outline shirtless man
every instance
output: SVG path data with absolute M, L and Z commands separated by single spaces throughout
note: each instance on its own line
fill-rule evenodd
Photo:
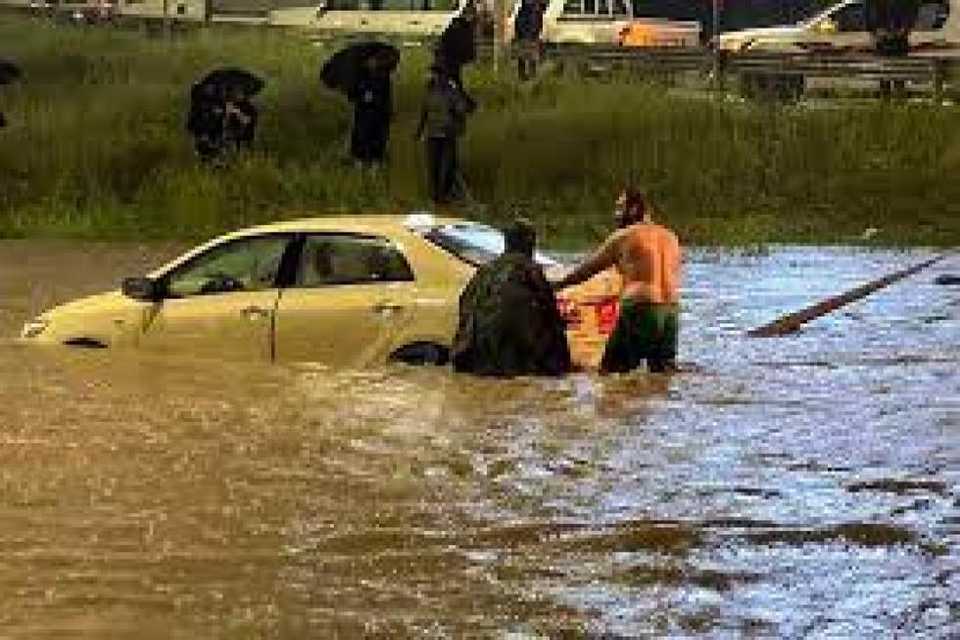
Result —
M 668 228 L 653 222 L 651 208 L 641 192 L 628 188 L 618 198 L 614 217 L 619 227 L 590 258 L 553 286 L 557 290 L 580 283 L 611 266 L 616 266 L 624 282 L 617 324 L 607 343 L 600 367 L 601 373 L 626 372 L 639 367 L 645 359 L 650 372 L 675 371 L 679 322 L 679 297 L 681 250 L 677 236 Z

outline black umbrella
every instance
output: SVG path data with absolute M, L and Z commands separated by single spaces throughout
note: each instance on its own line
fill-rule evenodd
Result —
M 220 96 L 237 89 L 248 97 L 259 93 L 265 85 L 265 81 L 247 70 L 234 67 L 226 67 L 213 70 L 193 86 L 194 94 L 208 87 L 213 88 Z
M 22 75 L 22 73 L 19 67 L 11 61 L 0 59 L 0 85 L 8 84 L 17 79 Z
M 349 93 L 357 83 L 364 69 L 366 61 L 371 58 L 377 58 L 381 69 L 391 72 L 395 70 L 400 58 L 399 50 L 392 45 L 375 41 L 356 43 L 346 47 L 332 55 L 323 66 L 320 74 L 322 83 L 329 88 Z

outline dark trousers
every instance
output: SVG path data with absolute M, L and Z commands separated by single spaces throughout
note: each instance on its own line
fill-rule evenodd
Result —
M 355 160 L 369 163 L 384 162 L 389 134 L 389 119 L 364 114 L 358 111 L 355 115 L 353 127 L 351 134 L 351 154 Z
M 519 42 L 519 48 L 517 56 L 518 70 L 518 80 L 523 81 L 532 79 L 536 74 L 538 64 L 540 55 L 540 46 L 538 41 L 529 41 L 525 40 Z
M 458 182 L 457 139 L 452 137 L 427 137 L 426 148 L 428 179 L 431 200 L 436 203 L 446 203 L 456 198 L 456 194 Z

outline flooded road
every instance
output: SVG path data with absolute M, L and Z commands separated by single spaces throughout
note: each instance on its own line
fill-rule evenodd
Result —
M 669 377 L 640 374 L 602 379 L 581 373 L 563 380 L 480 381 L 441 370 L 398 366 L 367 372 L 336 372 L 309 365 L 267 367 L 127 356 L 101 351 L 29 349 L 9 341 L 0 342 L 0 638 L 332 638 L 959 637 L 960 613 L 960 289 L 932 284 L 937 274 L 960 271 L 960 258 L 951 258 L 782 339 L 745 339 L 743 332 L 780 314 L 927 258 L 931 253 L 785 248 L 760 256 L 694 251 L 686 275 L 680 358 L 691 371 Z M 56 301 L 111 287 L 176 253 L 176 248 L 29 242 L 0 242 L 0 336 L 11 337 L 31 314 Z

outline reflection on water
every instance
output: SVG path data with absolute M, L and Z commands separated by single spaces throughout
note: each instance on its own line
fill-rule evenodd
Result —
M 122 356 L 101 351 L 32 350 L 7 340 L 0 350 L 0 636 L 13 638 L 592 637 L 957 637 L 960 631 L 960 290 L 933 285 L 935 275 L 960 268 L 955 260 L 938 265 L 783 339 L 746 339 L 744 329 L 923 258 L 927 254 L 786 249 L 761 257 L 697 252 L 688 268 L 681 357 L 690 371 L 672 377 L 640 375 L 603 379 L 581 374 L 562 380 L 479 381 L 440 370 L 398 367 L 366 372 L 334 372 L 316 366 L 264 367 Z M 0 334 L 11 337 L 30 314 L 50 302 L 114 286 L 120 276 L 142 272 L 174 249 L 0 243 Z

